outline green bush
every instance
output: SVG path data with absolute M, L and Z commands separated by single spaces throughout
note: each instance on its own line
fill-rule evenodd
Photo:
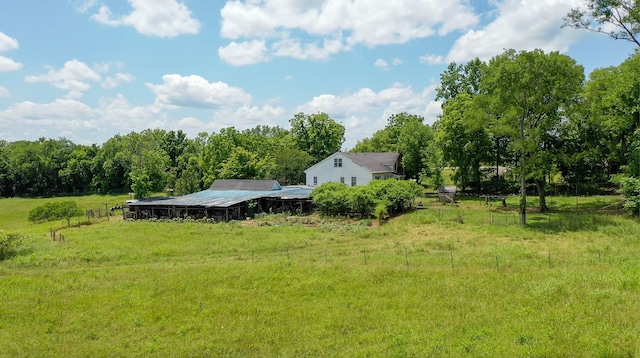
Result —
M 34 222 L 40 222 L 64 219 L 68 219 L 75 216 L 83 215 L 82 210 L 78 208 L 76 202 L 72 201 L 63 201 L 59 202 L 49 202 L 41 206 L 35 208 L 29 212 L 29 221 Z
M 348 196 L 349 188 L 345 183 L 329 182 L 319 186 L 313 190 L 312 195 L 314 201 L 322 213 L 329 215 L 347 215 L 350 211 L 351 207 Z
M 375 207 L 375 215 L 378 220 L 379 223 L 381 224 L 386 216 L 388 215 L 388 211 L 387 204 L 385 201 L 380 201 Z
M 620 186 L 619 192 L 625 196 L 626 200 L 623 207 L 634 214 L 638 214 L 640 209 L 640 179 L 632 177 L 624 176 L 615 176 L 612 181 Z
M 20 244 L 22 243 L 23 237 L 21 234 L 7 232 L 0 230 L 0 261 L 10 258 L 15 255 Z
M 348 187 L 346 184 L 334 182 L 325 183 L 314 189 L 312 196 L 314 201 L 322 213 L 329 215 L 341 215 L 356 214 L 364 218 L 368 218 L 373 214 L 377 216 L 376 206 L 383 201 L 385 209 L 388 214 L 395 214 L 403 212 L 411 208 L 413 199 L 422 193 L 422 188 L 416 182 L 390 179 L 388 180 L 375 180 L 371 182 L 366 186 L 362 186 Z

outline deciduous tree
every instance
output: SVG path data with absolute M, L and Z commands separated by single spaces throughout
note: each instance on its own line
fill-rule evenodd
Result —
M 291 130 L 296 146 L 301 150 L 306 152 L 314 158 L 314 162 L 317 162 L 340 150 L 345 138 L 344 139 L 345 128 L 325 113 L 318 113 L 309 115 L 302 113 L 298 113 L 290 120 Z
M 540 200 L 539 208 L 541 212 L 549 211 L 545 200 L 545 177 L 550 172 L 554 157 L 551 151 L 555 134 L 567 108 L 577 101 L 584 78 L 583 67 L 579 65 L 571 58 L 556 52 L 546 53 L 540 50 L 517 52 L 513 50 L 508 50 L 490 61 L 482 81 L 482 91 L 490 100 L 490 114 L 492 118 L 497 118 L 505 130 L 520 158 L 521 201 L 520 206 L 521 223 L 526 225 L 526 181 L 528 177 L 535 182 Z

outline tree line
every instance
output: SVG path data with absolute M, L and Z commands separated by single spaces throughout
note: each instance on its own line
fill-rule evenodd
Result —
M 261 126 L 241 131 L 231 127 L 222 129 L 217 133 L 201 133 L 194 138 L 188 138 L 182 130 L 170 131 L 155 129 L 114 136 L 101 145 L 81 145 L 64 138 L 56 139 L 41 138 L 35 141 L 0 142 L 0 197 L 23 196 L 27 197 L 69 195 L 92 193 L 120 193 L 133 192 L 137 198 L 144 197 L 171 188 L 177 196 L 205 189 L 217 178 L 264 179 L 277 179 L 284 184 L 298 184 L 304 182 L 303 171 L 312 164 L 340 149 L 344 141 L 344 127 L 324 113 L 308 114 L 298 113 L 290 120 L 291 129 L 284 129 L 279 127 Z

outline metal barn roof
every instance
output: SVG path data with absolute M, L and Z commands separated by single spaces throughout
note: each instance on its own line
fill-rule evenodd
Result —
M 313 188 L 302 186 L 292 186 L 280 187 L 276 180 L 274 181 L 280 189 L 256 190 L 213 189 L 214 184 L 210 189 L 178 197 L 154 198 L 141 200 L 135 203 L 129 204 L 132 206 L 165 206 L 188 207 L 203 207 L 208 208 L 217 207 L 226 208 L 247 201 L 262 198 L 299 199 L 304 199 L 309 198 Z
M 213 183 L 209 189 L 212 190 L 235 190 L 258 191 L 278 190 L 282 189 L 278 181 L 274 180 L 259 180 L 237 179 L 216 179 Z

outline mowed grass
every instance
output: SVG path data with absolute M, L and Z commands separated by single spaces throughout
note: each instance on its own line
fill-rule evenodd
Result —
M 640 355 L 640 227 L 634 218 L 603 213 L 597 210 L 616 203 L 620 198 L 550 198 L 551 215 L 530 213 L 528 228 L 513 223 L 518 199 L 509 197 L 506 210 L 493 202 L 489 208 L 477 199 L 462 199 L 457 206 L 436 204 L 432 199 L 423 199 L 426 208 L 371 227 L 355 221 L 277 216 L 262 220 L 264 227 L 252 222 L 221 223 L 124 221 L 117 216 L 93 225 L 61 230 L 66 239 L 64 243 L 51 241 L 47 230 L 61 223 L 32 224 L 27 222 L 28 210 L 48 200 L 0 199 L 0 229 L 29 234 L 19 256 L 0 263 L 0 356 L 226 356 L 235 357 L 364 356 L 433 357 L 560 356 L 614 357 Z M 111 201 L 109 197 L 73 198 L 86 201 L 87 208 Z

